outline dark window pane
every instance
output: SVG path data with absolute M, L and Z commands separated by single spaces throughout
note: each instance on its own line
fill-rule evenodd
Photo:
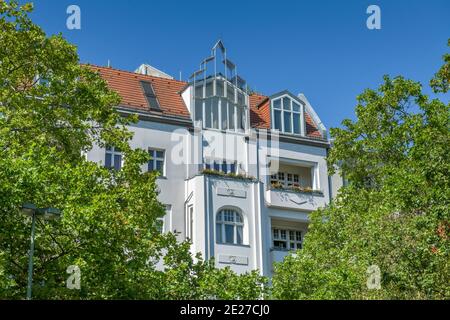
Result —
M 145 81 L 141 81 L 141 84 L 149 106 L 152 109 L 156 109 L 160 110 L 160 107 L 152 86 L 150 82 Z
M 156 160 L 156 170 L 160 172 L 162 175 L 163 173 L 163 161 L 158 160 L 157 162 Z
M 299 134 L 300 134 L 300 114 L 294 113 L 293 116 L 294 133 Z
M 160 109 L 160 107 L 158 102 L 156 98 L 157 97 L 147 97 L 147 98 L 150 108 L 155 109 Z
M 274 241 L 274 246 L 275 248 L 286 249 L 286 246 L 287 248 L 286 242 L 282 241 Z
M 222 172 L 227 173 L 228 173 L 227 167 L 227 163 L 225 162 L 223 162 L 222 165 Z
M 218 223 L 216 225 L 216 242 L 221 243 L 223 242 L 222 233 L 222 224 Z
M 220 167 L 219 163 L 215 162 L 214 163 L 214 170 L 216 171 L 220 171 Z
M 292 113 L 288 112 L 284 112 L 284 132 L 288 132 L 288 133 L 292 132 L 291 125 L 291 119 Z
M 237 164 L 233 163 L 231 164 L 230 165 L 230 172 L 232 173 L 236 173 L 236 165 Z
M 110 153 L 106 153 L 105 158 L 105 167 L 110 168 L 111 168 L 111 155 Z
M 274 110 L 274 129 L 282 131 L 280 130 L 282 129 L 281 122 L 281 111 L 277 110 Z
M 121 168 L 121 164 L 122 156 L 120 155 L 114 155 L 114 167 L 116 170 L 120 170 Z
M 283 109 L 286 110 L 291 110 L 291 100 L 289 98 L 285 97 L 284 99 L 283 97 Z
M 153 171 L 154 169 L 154 160 L 149 160 L 148 165 L 148 171 Z
M 229 225 L 225 224 L 225 243 L 231 243 L 231 244 L 235 243 L 234 234 L 234 227 L 233 225 Z
M 281 109 L 281 99 L 276 99 L 278 100 L 274 100 L 273 103 L 273 108 L 277 109 Z
M 164 151 L 156 151 L 156 157 L 159 158 L 163 158 L 164 156 Z
M 292 100 L 293 110 L 293 111 L 298 112 L 300 112 L 300 105 L 297 103 L 293 101 Z

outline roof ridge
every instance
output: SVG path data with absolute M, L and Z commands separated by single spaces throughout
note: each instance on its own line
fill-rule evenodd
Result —
M 177 82 L 181 84 L 188 84 L 188 82 L 180 80 L 174 79 L 170 79 L 162 77 L 154 76 L 150 75 L 146 75 L 130 71 L 116 68 L 104 66 L 101 66 L 89 63 L 83 63 L 80 65 L 84 65 L 90 67 L 91 67 L 108 70 L 113 70 L 130 74 L 135 75 L 137 75 L 145 77 L 160 79 L 170 81 Z

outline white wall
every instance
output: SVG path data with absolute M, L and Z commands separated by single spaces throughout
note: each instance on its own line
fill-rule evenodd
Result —
M 251 176 L 256 176 L 258 171 L 255 162 L 258 155 L 265 160 L 274 155 L 264 142 L 260 143 L 258 151 L 254 134 L 233 133 L 225 135 L 218 131 L 208 132 L 206 140 L 210 142 L 211 137 L 215 139 L 220 136 L 221 143 L 228 147 L 221 153 L 212 152 L 213 144 L 179 126 L 140 120 L 137 124 L 130 125 L 129 129 L 134 133 L 134 137 L 130 143 L 131 147 L 144 149 L 153 148 L 165 150 L 165 176 L 158 179 L 157 183 L 160 190 L 159 199 L 164 205 L 170 205 L 169 215 L 165 217 L 165 231 L 180 231 L 179 240 L 184 240 L 186 236 L 186 207 L 193 204 L 194 212 L 194 235 L 191 250 L 193 254 L 201 252 L 204 258 L 215 257 L 217 267 L 229 266 L 235 271 L 240 273 L 259 268 L 263 274 L 271 275 L 272 269 L 271 249 L 272 245 L 271 230 L 272 218 L 287 224 L 308 224 L 310 211 L 327 204 L 329 197 L 328 178 L 325 158 L 327 149 L 321 147 L 281 142 L 276 156 L 289 161 L 301 161 L 317 164 L 317 187 L 323 192 L 322 196 L 317 195 L 311 196 L 313 201 L 303 205 L 293 205 L 291 199 L 286 200 L 281 193 L 274 192 L 268 193 L 263 183 L 267 182 L 269 177 L 250 182 L 199 175 L 200 164 L 173 163 L 172 159 L 181 153 L 181 158 L 194 160 L 193 154 L 198 155 L 196 160 L 201 161 L 202 157 L 214 157 L 220 159 L 237 160 Z M 243 214 L 245 223 L 244 232 L 244 245 L 232 245 L 218 244 L 215 239 L 215 220 L 217 212 L 225 207 L 238 209 Z M 104 163 L 105 150 L 95 146 L 87 155 L 88 160 Z M 259 172 L 263 172 L 267 162 L 260 162 Z M 240 196 L 223 194 L 227 190 L 231 190 Z M 194 142 L 197 138 L 204 141 L 196 146 Z M 173 134 L 174 130 L 179 130 L 178 136 Z M 292 194 L 294 198 L 303 196 Z M 184 203 L 191 194 L 189 201 Z

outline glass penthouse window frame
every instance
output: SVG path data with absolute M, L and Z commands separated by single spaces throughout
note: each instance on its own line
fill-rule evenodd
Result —
M 194 122 L 201 121 L 202 128 L 236 132 L 247 132 L 249 125 L 249 119 L 248 96 L 245 92 L 223 77 L 219 76 L 204 80 L 198 81 L 193 88 L 193 98 Z

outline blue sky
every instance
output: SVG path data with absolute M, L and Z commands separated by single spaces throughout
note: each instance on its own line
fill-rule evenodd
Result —
M 237 64 L 239 73 L 257 91 L 269 95 L 286 89 L 296 94 L 303 92 L 328 128 L 338 126 L 343 118 L 353 118 L 357 95 L 367 88 L 375 88 L 381 83 L 383 74 L 406 76 L 427 85 L 429 80 L 442 64 L 442 56 L 447 50 L 447 40 L 450 36 L 450 0 L 434 0 L 422 1 L 414 0 L 366 1 L 362 0 L 320 1 L 229 1 L 166 1 L 36 0 L 33 20 L 49 34 L 62 32 L 67 39 L 78 46 L 81 62 L 106 65 L 109 58 L 113 67 L 133 71 L 142 63 L 146 62 L 178 78 L 181 70 L 183 81 L 198 68 L 200 61 L 209 55 L 211 48 L 219 37 L 225 42 L 228 57 Z M 73 3 L 81 8 L 81 30 L 67 30 L 66 25 L 66 8 Z M 371 3 L 381 7 L 381 30 L 369 30 L 366 26 L 366 9 Z

